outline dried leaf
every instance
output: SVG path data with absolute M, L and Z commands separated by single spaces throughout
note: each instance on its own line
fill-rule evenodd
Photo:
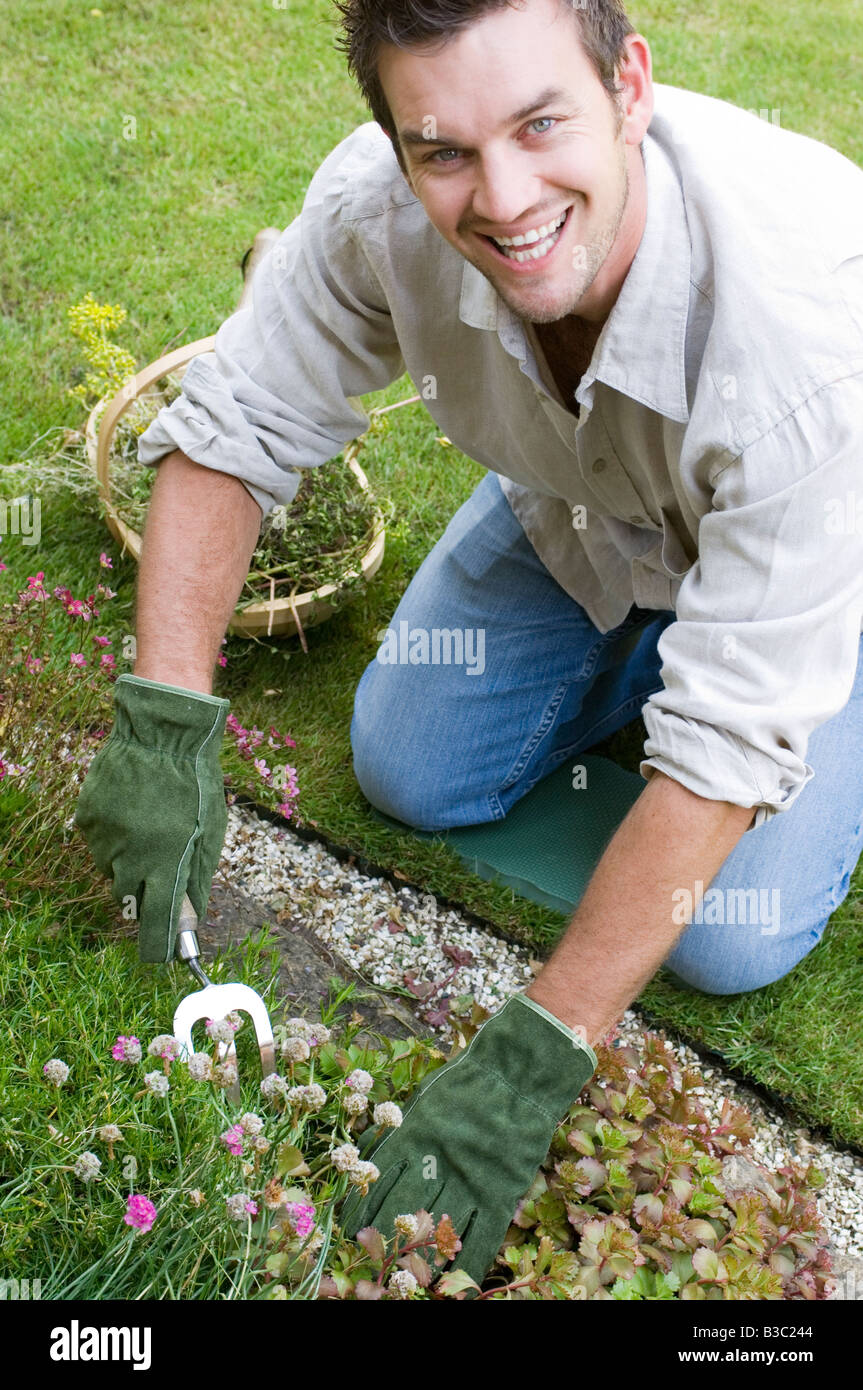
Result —
M 468 949 L 450 945 L 445 943 L 442 947 L 442 952 L 456 964 L 460 966 L 470 964 L 474 959 L 474 953 Z
M 451 1219 L 448 1214 L 444 1214 L 438 1223 L 435 1232 L 435 1242 L 438 1253 L 445 1262 L 452 1260 L 462 1247 L 461 1242 L 456 1232 Z

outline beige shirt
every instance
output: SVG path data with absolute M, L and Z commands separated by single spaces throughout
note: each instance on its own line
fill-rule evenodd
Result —
M 439 427 L 464 452 L 498 474 L 504 494 L 545 566 L 603 632 L 622 622 L 631 605 L 676 611 L 659 644 L 664 687 L 645 704 L 645 778 L 657 768 L 702 796 L 759 808 L 753 825 L 790 806 L 813 774 L 805 758 L 810 733 L 846 705 L 854 683 L 863 610 L 863 172 L 835 150 L 715 99 L 654 82 L 655 110 L 644 144 L 648 215 L 642 241 L 576 393 L 579 418 L 565 408 L 529 328 L 435 230 L 397 167 L 388 139 L 373 122 L 358 128 L 329 155 L 313 177 L 303 208 L 256 272 L 252 305 L 233 314 L 219 329 L 214 350 L 189 365 L 182 395 L 140 436 L 139 459 L 151 465 L 176 447 L 200 463 L 238 476 L 265 511 L 294 499 L 299 469 L 323 464 L 368 425 L 357 396 L 385 387 L 407 370 Z

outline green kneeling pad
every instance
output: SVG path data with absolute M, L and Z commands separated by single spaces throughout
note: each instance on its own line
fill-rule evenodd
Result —
M 580 901 L 592 873 L 613 834 L 647 783 L 640 775 L 625 770 L 605 757 L 583 754 L 570 759 L 538 783 L 516 803 L 502 820 L 444 830 L 420 831 L 373 808 L 374 816 L 389 825 L 424 840 L 440 839 L 452 846 L 468 870 L 481 878 L 507 885 L 518 895 L 568 915 Z M 582 785 L 573 786 L 573 764 L 585 771 L 577 776 Z

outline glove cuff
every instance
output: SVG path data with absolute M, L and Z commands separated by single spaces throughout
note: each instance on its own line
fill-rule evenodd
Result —
M 113 737 L 118 741 L 130 741 L 177 760 L 206 756 L 218 762 L 221 739 L 225 729 L 230 700 L 163 684 L 123 673 L 114 684 L 114 705 L 115 717 Z
M 598 1064 L 595 1052 L 581 1033 L 577 1033 L 569 1028 L 559 1019 L 523 992 L 514 996 L 537 1013 L 571 1040 L 574 1046 L 583 1050 L 591 1060 L 594 1070 Z
M 121 683 L 138 686 L 143 686 L 175 694 L 187 695 L 197 700 L 219 705 L 229 705 L 229 701 L 223 698 L 187 688 L 162 683 L 128 673 L 123 673 L 114 684 Z

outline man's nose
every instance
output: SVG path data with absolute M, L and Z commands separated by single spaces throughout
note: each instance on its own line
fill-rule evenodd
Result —
M 485 223 L 497 227 L 513 225 L 531 208 L 539 205 L 541 198 L 540 180 L 530 171 L 525 157 L 513 152 L 492 152 L 485 153 L 477 162 L 477 179 L 473 199 L 473 214 Z

